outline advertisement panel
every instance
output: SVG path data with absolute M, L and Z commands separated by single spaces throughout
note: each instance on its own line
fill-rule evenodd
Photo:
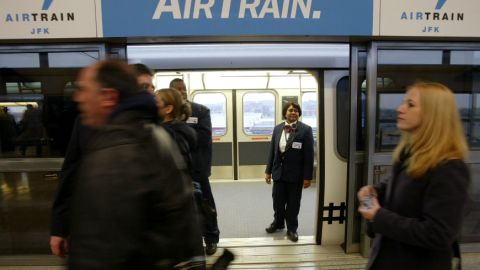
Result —
M 53 38 L 70 38 L 97 37 L 97 27 L 96 8 L 95 0 L 0 0 L 0 39 L 20 39 Z
M 480 15 L 480 7 L 479 0 L 381 0 L 380 20 L 380 24 L 379 36 L 414 36 L 465 37 L 480 37 Z
M 250 35 L 291 35 L 354 36 L 372 36 L 373 7 L 372 0 L 224 0 L 102 0 L 103 33 L 105 37 L 174 36 L 227 36 Z

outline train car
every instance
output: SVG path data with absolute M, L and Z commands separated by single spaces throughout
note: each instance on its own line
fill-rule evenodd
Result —
M 392 152 L 399 139 L 395 109 L 400 103 L 406 87 L 417 80 L 428 80 L 444 83 L 455 92 L 471 151 L 468 162 L 472 175 L 470 193 L 473 203 L 463 225 L 462 236 L 463 245 L 478 251 L 480 238 L 480 184 L 478 180 L 480 135 L 480 101 L 479 97 L 480 33 L 475 26 L 480 5 L 475 0 L 447 1 L 430 0 L 419 3 L 392 0 L 248 1 L 139 1 L 134 5 L 125 0 L 51 1 L 34 0 L 27 8 L 15 0 L 6 0 L 1 2 L 0 45 L 0 113 L 2 117 L 0 156 L 0 254 L 47 253 L 50 209 L 74 119 L 78 112 L 72 100 L 75 79 L 79 70 L 101 59 L 116 58 L 147 65 L 155 70 L 155 88 L 165 88 L 172 78 L 182 78 L 186 82 L 189 98 L 210 108 L 213 127 L 213 151 L 212 182 L 257 181 L 263 178 L 267 151 L 273 127 L 282 121 L 281 108 L 286 101 L 297 101 L 303 108 L 302 121 L 313 127 L 315 142 L 315 170 L 316 194 L 314 238 L 317 244 L 342 245 L 344 251 L 368 253 L 369 245 L 357 207 L 356 192 L 362 185 L 375 183 L 389 176 Z M 26 110 L 33 110 L 40 130 L 28 137 Z

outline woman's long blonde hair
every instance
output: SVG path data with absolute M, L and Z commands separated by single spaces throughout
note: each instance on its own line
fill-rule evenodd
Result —
M 401 153 L 405 151 L 411 152 L 407 167 L 407 175 L 416 178 L 423 176 L 427 171 L 448 160 L 455 159 L 466 159 L 468 152 L 468 148 L 454 94 L 450 89 L 440 83 L 426 82 L 412 84 L 409 89 L 415 88 L 419 91 L 422 120 L 421 125 L 415 133 L 411 133 L 403 132 L 400 143 L 396 148 L 394 152 L 394 160 L 399 162 Z

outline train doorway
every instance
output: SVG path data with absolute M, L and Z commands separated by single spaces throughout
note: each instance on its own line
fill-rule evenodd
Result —
M 281 105 L 283 100 L 296 99 L 304 109 L 308 106 L 304 103 L 310 98 L 316 101 L 312 115 L 316 115 L 316 127 L 315 136 L 317 141 L 316 194 L 314 210 L 315 220 L 314 241 L 318 244 L 339 244 L 344 243 L 347 178 L 347 156 L 343 153 L 339 153 L 339 145 L 344 146 L 343 141 L 338 140 L 339 131 L 337 93 L 337 87 L 340 80 L 349 76 L 350 45 L 346 44 L 323 44 L 277 43 L 273 44 L 249 43 L 238 44 L 234 43 L 210 44 L 187 44 L 135 45 L 127 46 L 127 58 L 130 63 L 143 63 L 157 72 L 156 88 L 168 87 L 170 81 L 176 77 L 183 78 L 189 91 L 189 98 L 199 102 L 203 100 L 214 113 L 224 110 L 224 106 L 214 105 L 212 100 L 224 100 L 226 114 L 214 129 L 214 150 L 222 152 L 221 158 L 212 170 L 212 182 L 222 179 L 234 183 L 254 179 L 258 181 L 263 179 L 266 159 L 265 151 L 270 139 L 270 129 L 281 121 Z M 236 76 L 244 78 L 227 87 L 222 86 L 221 80 L 229 82 Z M 308 75 L 316 82 L 310 89 L 306 89 L 307 84 L 302 80 Z M 291 82 L 279 79 L 283 77 L 297 78 L 293 87 Z M 263 81 L 259 86 L 251 86 L 253 79 Z M 232 112 L 236 117 L 228 116 L 229 106 L 236 107 Z M 225 72 L 221 77 L 217 75 L 209 79 L 210 73 Z M 252 111 L 247 110 L 246 102 L 254 103 Z M 274 87 L 274 79 L 280 80 Z M 263 107 L 269 108 L 264 111 L 258 109 Z M 165 77 L 161 83 L 159 76 Z M 275 117 L 271 116 L 275 108 Z M 284 89 L 290 87 L 292 91 Z

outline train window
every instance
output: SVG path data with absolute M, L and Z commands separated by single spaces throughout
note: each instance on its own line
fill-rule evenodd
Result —
M 480 52 L 478 51 L 451 51 L 450 54 L 450 64 L 455 65 L 479 65 L 480 63 Z
M 348 157 L 349 133 L 350 96 L 349 77 L 343 77 L 337 82 L 335 94 L 336 104 L 336 126 L 337 144 L 336 148 L 337 152 L 341 157 L 346 159 Z
M 400 133 L 396 126 L 396 121 L 397 115 L 396 108 L 401 104 L 404 94 L 387 93 L 383 93 L 378 95 L 378 107 L 377 116 L 378 120 L 376 122 L 377 125 L 376 148 L 377 151 L 392 151 L 398 143 L 400 138 Z
M 60 158 L 64 156 L 70 137 L 74 121 L 78 114 L 76 104 L 71 100 L 75 89 L 74 82 L 80 68 L 91 64 L 100 59 L 105 57 L 105 46 L 97 44 L 68 45 L 64 44 L 53 45 L 45 44 L 44 45 L 22 46 L 0 46 L 0 157 L 11 158 Z M 24 163 L 28 168 L 30 161 Z
M 36 68 L 40 67 L 40 58 L 38 53 L 15 53 L 1 54 L 0 52 L 0 68 Z
M 0 94 L 0 155 L 3 157 L 13 158 L 20 157 L 60 157 L 64 154 L 69 138 L 71 128 L 75 117 L 77 113 L 75 104 L 70 100 L 73 93 L 74 85 L 72 81 L 64 82 L 41 81 L 20 81 L 21 77 L 16 81 L 6 81 L 1 88 L 4 94 Z M 8 73 L 3 77 L 11 77 Z M 49 91 L 46 90 L 49 85 Z
M 379 94 L 378 103 L 379 103 L 378 108 L 376 140 L 376 151 L 392 151 L 398 143 L 400 138 L 400 132 L 396 126 L 396 120 L 397 114 L 396 109 L 402 101 L 404 94 L 402 93 L 397 94 L 387 93 Z M 476 101 L 480 102 L 480 98 L 477 94 L 475 98 L 476 99 L 475 103 L 473 102 L 471 94 L 465 93 L 455 93 L 458 108 L 463 122 L 463 127 L 469 143 L 471 147 L 476 147 L 480 146 L 480 120 L 478 110 L 477 108 L 472 108 L 471 104 L 478 104 Z M 475 115 L 471 118 L 472 110 L 476 111 Z
M 442 83 L 448 87 L 454 92 L 463 123 L 466 136 L 471 149 L 475 150 L 480 148 L 480 117 L 477 116 L 478 106 L 476 88 L 480 83 L 480 75 L 474 65 L 468 65 L 468 61 L 477 61 L 475 60 L 467 60 L 468 57 L 475 58 L 476 53 L 467 51 L 465 52 L 456 52 L 447 50 L 443 51 L 443 61 L 431 61 L 432 55 L 425 51 L 416 52 L 412 50 L 413 55 L 427 58 L 413 61 L 414 65 L 394 64 L 378 64 L 376 121 L 375 150 L 379 152 L 385 152 L 392 151 L 400 140 L 400 133 L 396 127 L 396 108 L 400 103 L 408 86 L 419 81 L 432 81 Z M 455 61 L 455 65 L 445 63 L 449 61 Z M 424 62 L 436 64 L 416 64 Z
M 475 94 L 474 97 L 473 118 L 473 122 L 470 126 L 472 130 L 470 140 L 470 145 L 476 148 L 480 148 L 480 94 Z
M 302 112 L 302 121 L 312 127 L 313 136 L 315 141 L 316 141 L 317 129 L 317 94 L 314 92 L 307 92 L 302 94 L 302 106 L 301 104 Z
M 461 119 L 463 123 L 463 127 L 466 134 L 467 140 L 472 147 L 476 147 L 480 146 L 480 141 L 478 137 L 478 132 L 475 128 L 475 126 L 478 126 L 478 120 L 474 119 L 477 118 L 471 113 L 476 109 L 472 107 L 473 101 L 473 95 L 468 93 L 455 93 L 456 100 L 458 109 L 459 110 Z
M 208 107 L 210 110 L 212 126 L 212 136 L 224 136 L 227 131 L 227 127 L 226 96 L 221 93 L 199 93 L 194 95 L 193 100 L 194 102 L 202 104 Z
M 90 65 L 94 63 L 99 60 L 99 51 L 92 51 L 90 52 L 62 52 L 48 53 L 48 59 L 49 67 L 82 67 Z
M 273 93 L 260 93 L 248 93 L 243 96 L 243 129 L 245 134 L 250 135 L 271 135 L 273 131 L 275 124 L 275 97 Z
M 378 53 L 378 64 L 386 64 L 409 65 L 431 64 L 442 65 L 443 53 L 441 50 L 416 50 L 418 51 L 410 50 L 380 50 Z
M 19 94 L 23 95 L 30 94 L 37 94 L 41 93 L 41 82 L 6 82 L 6 87 L 7 95 L 12 95 Z M 10 98 L 15 98 L 11 96 L 10 96 Z

